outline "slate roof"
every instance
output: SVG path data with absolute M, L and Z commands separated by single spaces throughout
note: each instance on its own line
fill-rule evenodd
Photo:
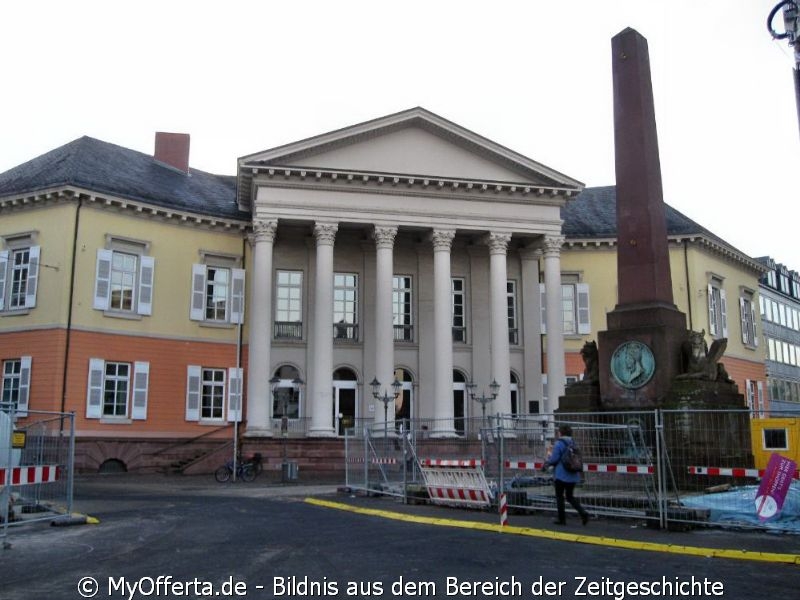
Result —
M 561 209 L 561 216 L 564 221 L 563 228 L 563 235 L 568 238 L 613 238 L 617 235 L 616 212 L 616 190 L 615 186 L 585 188 L 576 198 Z M 672 207 L 665 204 L 667 234 L 671 236 L 692 235 L 703 235 L 726 245 L 728 244 L 708 230 Z
M 215 175 L 194 169 L 187 175 L 158 162 L 150 155 L 84 136 L 0 174 L 0 197 L 20 194 L 27 194 L 62 186 L 80 187 L 100 194 L 108 194 L 167 208 L 221 218 L 249 220 L 250 214 L 239 210 L 236 203 L 236 176 Z

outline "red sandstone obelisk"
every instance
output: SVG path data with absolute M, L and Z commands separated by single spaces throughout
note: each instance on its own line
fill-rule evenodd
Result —
M 648 47 L 646 39 L 629 27 L 612 38 L 612 57 L 616 178 L 618 304 L 607 316 L 607 331 L 599 333 L 601 405 L 605 408 L 653 407 L 659 405 L 669 388 L 673 377 L 680 372 L 680 346 L 686 334 L 686 317 L 673 303 L 669 255 Z

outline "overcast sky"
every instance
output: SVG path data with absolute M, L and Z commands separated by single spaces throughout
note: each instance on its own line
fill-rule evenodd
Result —
M 773 41 L 766 28 L 766 16 L 778 0 L 487 1 L 383 1 L 213 2 L 196 1 L 76 2 L 3 2 L 0 15 L 0 172 L 84 135 L 152 154 L 155 130 L 191 133 L 191 166 L 215 173 L 234 174 L 238 157 L 417 106 L 422 107 L 593 187 L 615 183 L 610 38 L 628 26 L 638 30 L 649 42 L 665 201 L 750 256 L 768 255 L 800 271 L 800 188 L 800 139 L 792 78 L 793 57 L 786 41 Z

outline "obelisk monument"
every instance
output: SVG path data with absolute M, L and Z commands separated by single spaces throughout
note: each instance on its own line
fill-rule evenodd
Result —
M 679 311 L 673 301 L 666 223 L 647 39 L 629 27 L 612 38 L 612 58 L 616 179 L 617 258 L 618 304 L 607 316 L 607 331 L 599 332 L 599 370 L 601 406 L 606 409 L 658 406 L 681 368 L 680 346 L 687 334 L 685 314 Z

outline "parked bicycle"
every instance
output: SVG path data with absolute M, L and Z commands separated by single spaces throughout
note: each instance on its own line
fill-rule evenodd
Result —
M 256 477 L 262 468 L 260 454 L 246 461 L 242 460 L 237 461 L 236 470 L 236 479 L 246 482 L 252 482 Z M 225 465 L 219 467 L 215 472 L 215 480 L 221 483 L 224 483 L 230 480 L 234 473 L 233 460 L 226 461 Z

